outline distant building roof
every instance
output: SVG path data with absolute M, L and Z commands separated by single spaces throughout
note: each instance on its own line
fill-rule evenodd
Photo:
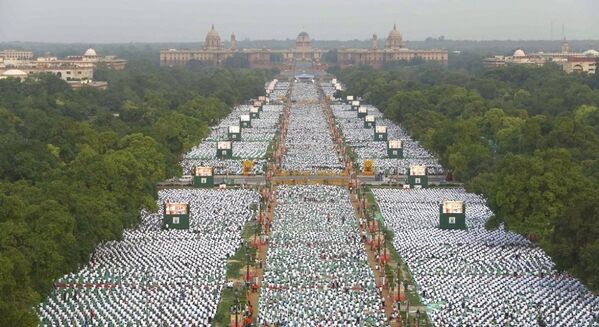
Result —
M 524 57 L 526 56 L 525 52 L 521 49 L 518 49 L 514 52 L 513 57 Z
M 299 75 L 294 76 L 298 79 L 313 79 L 314 77 L 315 76 L 310 74 L 304 73 L 303 73 Z
M 21 70 L 15 69 L 11 69 L 6 71 L 2 74 L 2 76 L 9 77 L 23 77 L 27 76 L 27 73 Z
M 93 57 L 97 56 L 97 54 L 95 50 L 91 48 L 90 48 L 85 51 L 84 56 L 89 57 Z
M 588 50 L 582 53 L 584 54 L 582 55 L 594 57 L 599 57 L 599 51 L 592 49 L 590 49 Z

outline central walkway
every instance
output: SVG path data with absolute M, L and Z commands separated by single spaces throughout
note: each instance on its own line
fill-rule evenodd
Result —
M 277 191 L 278 202 L 273 222 L 273 230 L 266 261 L 267 265 L 259 305 L 259 322 L 264 323 L 281 323 L 300 326 L 360 325 L 362 323 L 369 325 L 383 324 L 386 319 L 385 314 L 381 310 L 381 300 L 373 274 L 368 265 L 366 254 L 361 243 L 358 227 L 349 199 L 348 189 L 334 186 L 299 186 L 281 186 Z
M 309 174 L 316 175 L 324 172 L 334 174 L 340 173 L 344 168 L 338 156 L 327 122 L 322 106 L 322 102 L 318 87 L 311 83 L 294 83 L 291 92 L 291 108 L 289 122 L 284 151 L 282 170 L 296 174 Z
M 282 123 L 287 133 L 281 136 L 280 149 L 276 152 L 282 155 L 280 162 L 283 173 L 273 179 L 273 184 L 292 184 L 336 183 L 344 187 L 319 185 L 278 186 L 273 195 L 277 202 L 272 220 L 272 226 L 265 263 L 259 298 L 257 323 L 261 325 L 284 324 L 291 326 L 333 326 L 362 325 L 383 326 L 388 325 L 390 310 L 385 310 L 383 295 L 377 283 L 380 274 L 374 272 L 373 254 L 366 251 L 348 186 L 347 170 L 334 136 L 339 134 L 327 120 L 327 106 L 317 85 L 310 83 L 295 83 L 292 87 L 290 98 L 291 104 L 288 121 Z

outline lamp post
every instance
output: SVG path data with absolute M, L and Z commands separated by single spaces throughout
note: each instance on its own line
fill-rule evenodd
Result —
M 402 321 L 401 308 L 401 303 L 398 299 L 397 303 L 398 307 L 398 318 L 401 322 Z
M 407 304 L 406 305 L 406 314 L 405 321 L 406 325 L 409 324 L 409 309 L 410 305 L 409 300 L 406 299 Z
M 258 210 L 259 214 L 258 219 L 259 224 L 263 223 L 262 222 L 262 203 L 264 200 L 264 199 L 262 196 L 260 200 L 258 203 Z
M 149 287 L 148 274 L 147 269 L 145 272 L 144 270 L 144 275 L 143 280 L 144 278 L 145 292 L 145 309 L 144 307 L 146 323 L 149 323 L 149 307 L 148 309 Z
M 232 307 L 232 311 L 234 312 L 235 318 L 235 327 L 238 327 L 238 322 L 239 306 L 240 306 L 239 301 L 239 292 L 237 288 L 235 288 L 235 303 Z
M 398 302 L 400 301 L 400 297 L 401 281 L 401 265 L 398 261 L 397 266 L 397 294 Z
M 403 283 L 404 288 L 404 292 L 406 300 L 407 305 L 406 306 L 406 324 L 409 323 L 409 304 L 410 306 L 409 299 L 407 293 L 407 288 L 408 284 L 407 280 L 404 280 Z
M 249 248 L 246 244 L 245 250 L 246 262 L 246 286 L 249 281 Z
M 384 246 L 383 251 L 383 255 L 385 263 L 386 265 L 387 259 L 387 239 L 383 233 L 383 244 Z

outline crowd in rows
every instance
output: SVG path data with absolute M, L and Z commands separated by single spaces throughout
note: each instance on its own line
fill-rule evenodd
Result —
M 320 96 L 317 86 L 311 83 L 294 83 L 291 93 L 292 100 L 305 101 L 292 104 L 290 113 L 289 122 L 285 143 L 285 153 L 282 163 L 282 169 L 289 171 L 293 171 L 310 172 L 315 174 L 318 170 L 322 170 L 334 172 L 339 172 L 344 169 L 336 150 L 335 145 L 330 133 L 323 109 L 318 102 Z
M 227 258 L 235 253 L 241 245 L 241 230 L 244 224 L 253 217 L 251 206 L 259 202 L 259 193 L 248 190 L 227 190 L 171 189 L 159 191 L 157 203 L 160 207 L 159 213 L 142 212 L 141 223 L 137 228 L 125 231 L 122 240 L 108 241 L 100 244 L 91 257 L 88 264 L 75 273 L 68 274 L 57 280 L 51 294 L 37 309 L 41 326 L 206 326 L 212 323 L 220 297 L 221 290 L 225 282 Z M 162 206 L 165 201 L 190 203 L 190 230 L 162 230 Z
M 408 266 L 414 278 L 419 295 L 430 310 L 430 314 L 435 326 L 537 326 L 540 321 L 549 326 L 596 326 L 599 311 L 599 298 L 590 293 L 579 281 L 556 271 L 552 260 L 538 247 L 523 237 L 505 230 L 501 227 L 495 230 L 486 230 L 484 224 L 493 215 L 480 196 L 466 192 L 462 189 L 425 189 L 411 190 L 389 189 L 373 189 L 386 226 L 394 232 L 393 244 Z M 446 199 L 465 201 L 467 230 L 443 230 L 439 228 L 439 203 Z
M 334 99 L 336 94 L 337 94 L 337 89 L 333 81 L 322 81 L 321 84 L 321 89 L 323 93 L 324 96 L 329 98 L 330 99 Z
M 251 127 L 241 128 L 240 123 L 241 115 L 250 115 L 250 111 L 253 105 L 237 105 L 228 116 L 211 129 L 210 135 L 187 153 L 184 157 L 181 164 L 185 174 L 191 174 L 195 166 L 213 166 L 215 175 L 243 175 L 243 159 L 253 160 L 253 175 L 263 174 L 266 170 L 268 148 L 273 143 L 284 107 L 282 104 L 264 104 L 258 118 L 251 118 Z M 241 140 L 235 140 L 232 144 L 232 158 L 217 158 L 217 142 L 229 140 L 229 129 L 233 126 L 238 128 L 241 135 Z M 289 90 L 289 83 L 278 81 L 266 102 L 280 102 L 281 93 L 287 94 Z
M 443 169 L 434 156 L 420 145 L 419 142 L 412 139 L 403 128 L 391 121 L 384 118 L 381 112 L 375 107 L 371 105 L 361 104 L 362 110 L 367 109 L 367 114 L 374 117 L 376 126 L 387 126 L 387 140 L 401 140 L 403 149 L 403 158 L 388 158 L 387 151 L 387 141 L 375 141 L 375 128 L 366 128 L 364 125 L 364 118 L 358 118 L 358 110 L 352 110 L 351 104 L 338 103 L 331 105 L 336 122 L 342 132 L 345 143 L 351 146 L 358 159 L 361 170 L 363 167 L 363 161 L 367 159 L 374 160 L 375 172 L 393 175 L 399 174 L 404 175 L 408 175 L 410 166 L 415 165 L 423 165 L 427 166 L 428 174 L 433 175 L 443 174 Z
M 268 96 L 271 101 L 275 103 L 284 102 L 285 98 L 289 96 L 288 91 L 290 87 L 290 82 L 284 81 L 277 81 L 272 91 Z
M 387 227 L 394 233 L 393 244 L 407 265 L 419 296 L 435 326 L 538 326 L 540 321 L 549 326 L 598 326 L 599 299 L 574 278 L 556 271 L 554 263 L 542 250 L 523 237 L 500 228 L 487 231 L 485 224 L 492 215 L 483 198 L 460 189 L 420 189 L 406 190 L 381 188 L 372 190 Z M 122 239 L 100 243 L 84 267 L 57 280 L 51 294 L 36 309 L 42 326 L 203 326 L 212 324 L 226 279 L 226 261 L 242 244 L 241 229 L 255 215 L 251 207 L 260 201 L 258 192 L 243 189 L 231 190 L 169 189 L 158 192 L 158 213 L 142 211 L 140 225 L 124 232 Z M 387 326 L 381 294 L 369 265 L 347 189 L 333 186 L 280 186 L 277 190 L 277 200 L 260 294 L 258 323 L 288 326 Z M 292 101 L 282 166 L 284 170 L 316 173 L 320 170 L 339 171 L 343 169 L 319 101 L 323 95 L 334 95 L 333 87 L 325 84 L 320 90 L 314 83 L 293 83 L 278 81 L 270 85 L 269 98 L 274 104 L 290 96 Z M 255 174 L 264 172 L 266 150 L 276 134 L 283 105 L 265 104 L 259 118 L 252 120 L 252 127 L 242 129 L 241 141 L 233 142 L 233 159 L 216 159 L 216 142 L 227 139 L 229 126 L 238 126 L 241 115 L 248 114 L 251 106 L 239 106 L 211 132 L 210 136 L 187 154 L 181 164 L 187 174 L 196 165 L 214 166 L 216 174 L 242 174 L 242 159 L 254 159 Z M 374 141 L 374 130 L 365 128 L 362 119 L 346 104 L 334 104 L 333 113 L 345 139 L 360 159 L 373 159 L 377 171 L 405 175 L 410 165 L 425 164 L 429 174 L 442 174 L 443 170 L 435 158 L 407 135 L 401 127 L 384 118 L 375 107 L 363 105 L 379 124 L 387 126 L 388 138 L 403 140 L 404 159 L 387 159 L 386 142 Z M 439 205 L 444 199 L 465 201 L 466 230 L 442 230 L 439 226 Z M 163 206 L 167 202 L 189 203 L 190 230 L 164 229 Z
M 266 266 L 259 304 L 259 322 L 289 326 L 381 326 L 385 324 L 385 315 L 382 309 L 382 298 L 376 285 L 373 273 L 369 267 L 359 231 L 357 221 L 349 199 L 349 192 L 345 188 L 329 186 L 284 186 L 277 189 L 277 203 L 266 262 Z

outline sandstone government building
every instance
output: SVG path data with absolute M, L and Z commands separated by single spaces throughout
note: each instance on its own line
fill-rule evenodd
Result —
M 301 32 L 297 37 L 294 48 L 284 49 L 238 49 L 235 33 L 230 36 L 230 47 L 226 48 L 217 31 L 212 27 L 206 36 L 202 49 L 165 49 L 160 51 L 160 65 L 165 66 L 176 66 L 185 65 L 192 61 L 198 61 L 208 65 L 223 66 L 229 57 L 242 56 L 251 68 L 267 68 L 276 67 L 284 69 L 293 67 L 297 62 L 309 62 L 316 66 L 324 65 L 324 55 L 332 49 L 312 48 L 310 36 L 305 32 Z M 384 47 L 379 47 L 379 40 L 376 34 L 372 36 L 370 48 L 349 48 L 337 49 L 337 64 L 342 67 L 354 65 L 369 65 L 380 70 L 386 63 L 397 61 L 410 61 L 416 59 L 440 62 L 446 64 L 448 60 L 448 50 L 416 50 L 404 48 L 403 37 L 395 25 L 388 35 Z

